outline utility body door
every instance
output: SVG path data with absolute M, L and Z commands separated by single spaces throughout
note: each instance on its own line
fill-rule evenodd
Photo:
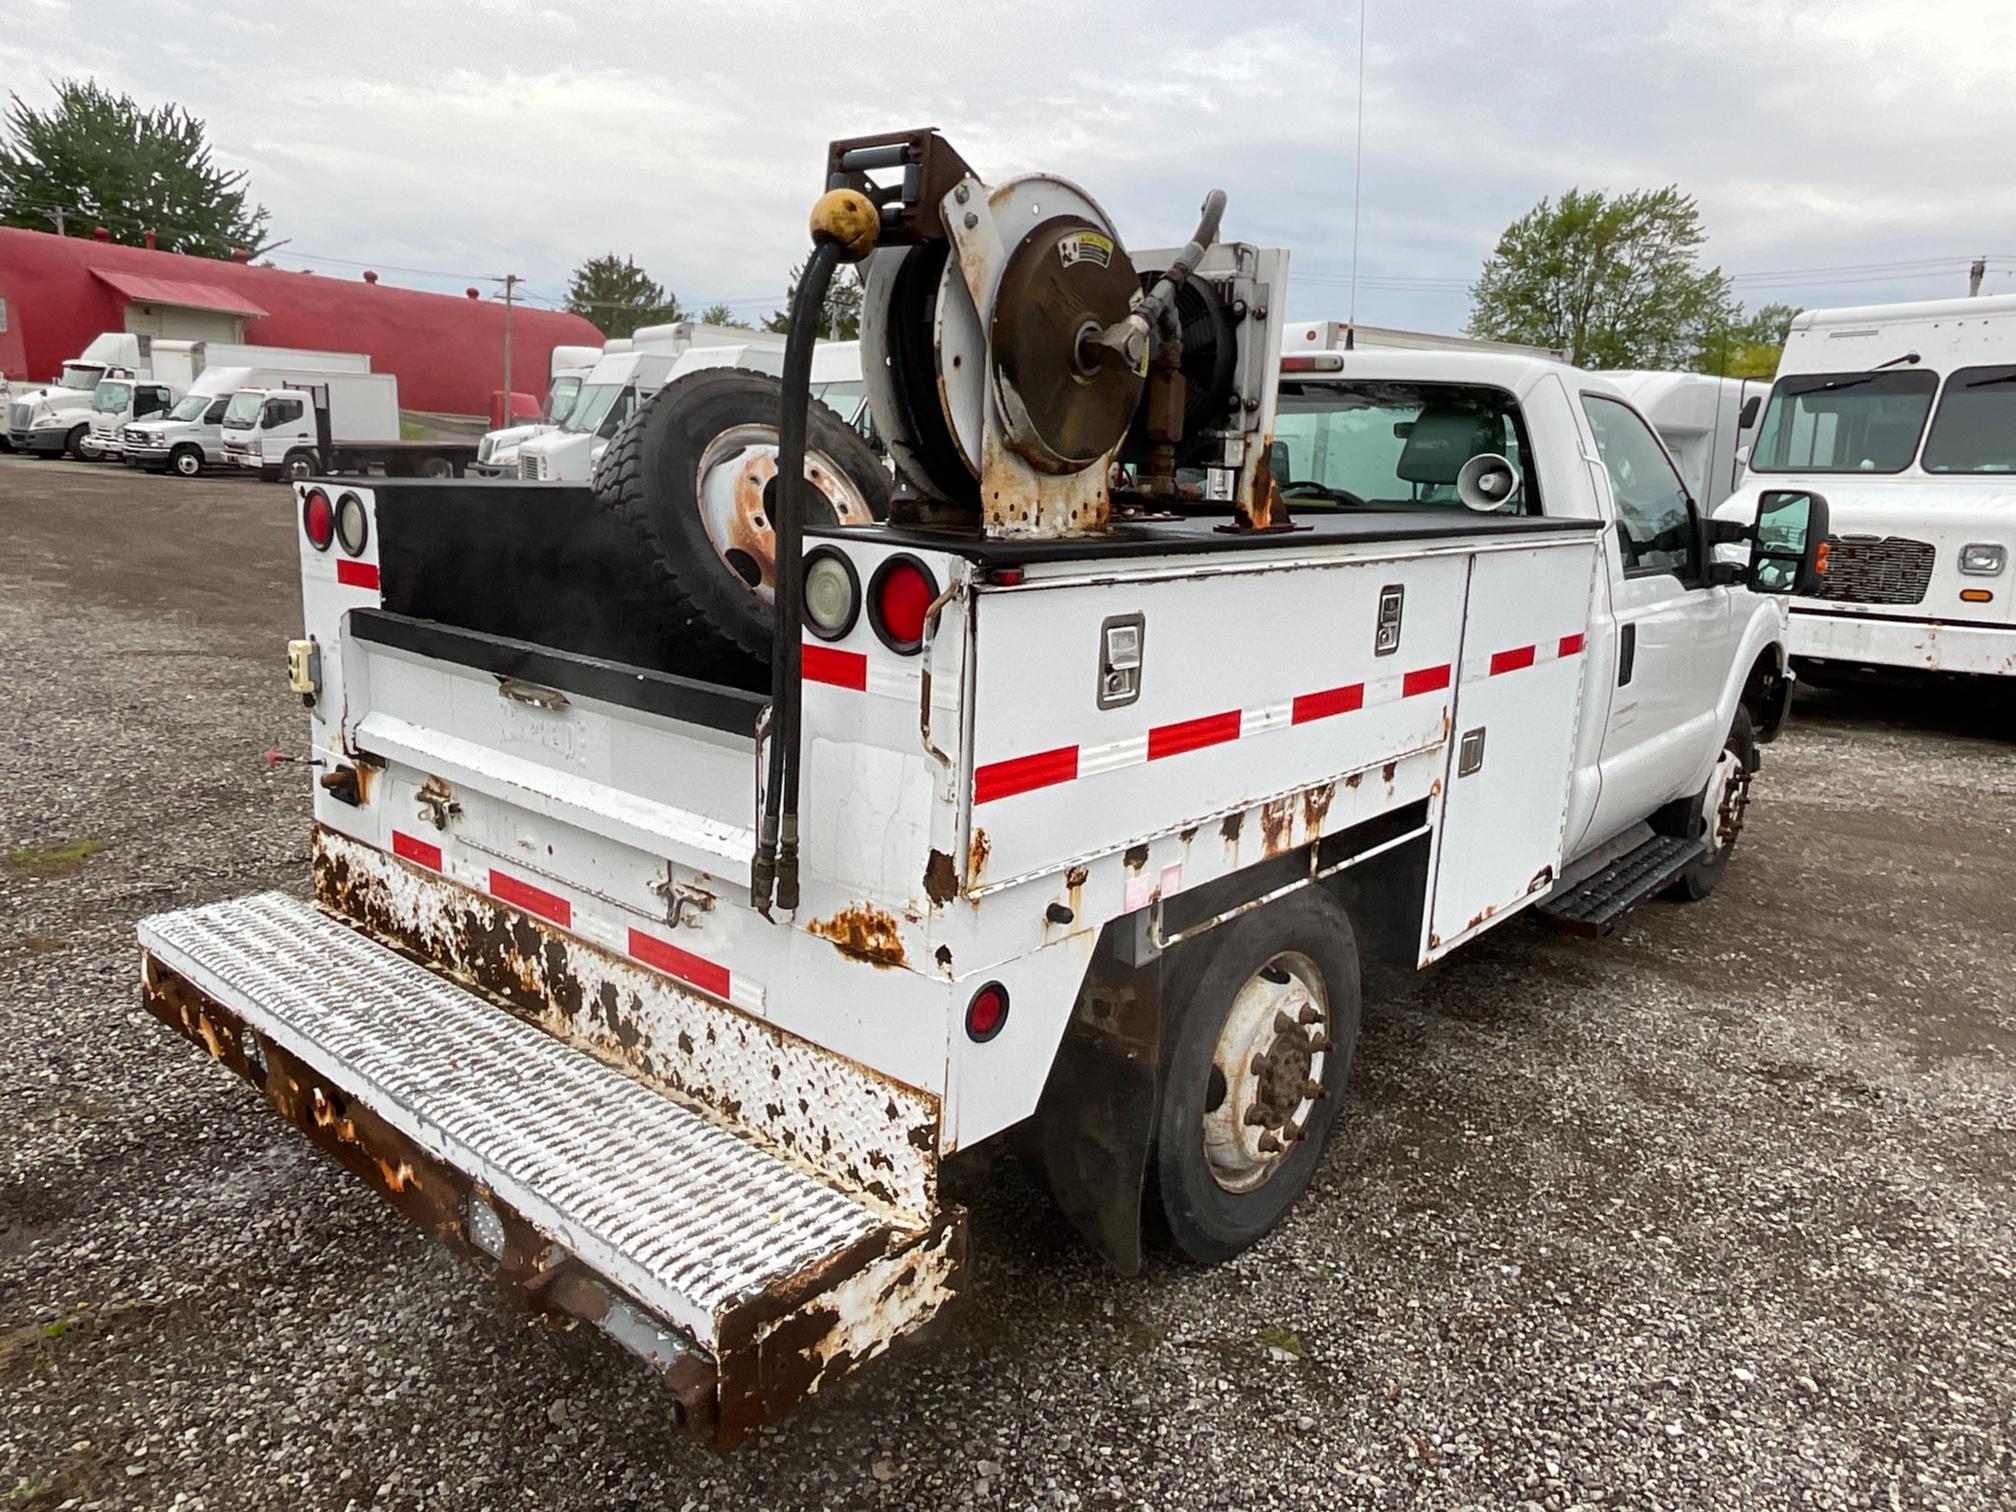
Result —
M 1481 552 L 1472 560 L 1453 728 L 1422 959 L 1430 961 L 1547 890 L 1561 870 L 1566 837 L 1564 831 L 1583 691 L 1591 579 L 1600 553 L 1592 535 L 1535 548 Z
M 1634 409 L 1610 395 L 1585 392 L 1576 396 L 1587 444 L 1598 461 L 1590 465 L 1592 485 L 1611 498 L 1615 524 L 1603 548 L 1603 568 L 1609 575 L 1616 650 L 1600 759 L 1601 791 L 1591 820 L 1576 851 L 1601 842 L 1684 792 L 1724 734 L 1719 709 L 1735 635 L 1729 588 L 1709 586 L 1698 512 L 1656 435 Z

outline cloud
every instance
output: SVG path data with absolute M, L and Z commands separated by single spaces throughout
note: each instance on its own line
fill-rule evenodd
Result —
M 1076 180 L 1109 210 L 1134 245 L 1165 245 L 1186 236 L 1205 188 L 1229 190 L 1228 234 L 1294 248 L 1294 318 L 1342 314 L 1350 262 L 1358 29 L 1351 5 L 1283 3 L 1259 12 L 1174 0 L 1154 12 L 1040 0 L 978 10 L 907 0 L 849 12 L 762 0 L 694 0 L 675 9 L 526 0 L 363 0 L 307 12 L 237 3 L 210 12 L 210 41 L 194 49 L 179 5 L 134 12 L 113 29 L 56 6 L 0 43 L 0 72 L 33 100 L 43 79 L 84 71 L 150 100 L 176 99 L 209 121 L 218 158 L 247 167 L 289 256 L 441 271 L 440 280 L 387 271 L 387 279 L 458 288 L 473 276 L 518 271 L 550 299 L 579 259 L 608 250 L 632 254 L 690 305 L 724 299 L 752 316 L 781 302 L 829 137 L 936 123 L 987 178 L 1040 169 Z M 1957 292 L 1973 252 L 2016 254 L 2016 184 L 2002 167 L 2016 106 L 2001 77 L 2016 49 L 2016 9 L 1994 0 L 1943 0 L 1934 26 L 1924 8 L 1851 0 L 1820 8 L 1790 0 L 1531 0 L 1516 6 L 1457 0 L 1429 7 L 1370 0 L 1359 316 L 1378 323 L 1453 330 L 1466 313 L 1462 290 L 1502 227 L 1540 198 L 1575 185 L 1620 189 L 1676 183 L 1700 200 L 1713 258 L 1739 273 L 1946 258 L 1931 276 L 1852 282 L 1853 272 L 1741 285 L 1747 298 L 1841 303 Z

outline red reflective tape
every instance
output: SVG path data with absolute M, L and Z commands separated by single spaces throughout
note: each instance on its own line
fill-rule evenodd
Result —
M 1407 697 L 1447 689 L 1451 680 L 1451 667 L 1447 664 L 1410 671 L 1403 677 L 1402 696 Z
M 443 859 L 440 847 L 395 830 L 393 834 L 393 850 L 395 855 L 437 871 L 442 869 Z
M 1292 700 L 1291 722 L 1297 724 L 1355 711 L 1362 708 L 1364 700 L 1364 685 L 1360 683 L 1321 691 L 1296 697 Z
M 1151 761 L 1238 739 L 1241 729 L 1242 711 L 1234 710 L 1149 729 L 1147 744 L 1147 759 Z
M 1537 647 L 1529 645 L 1493 653 L 1490 660 L 1489 675 L 1494 676 L 1530 667 L 1536 660 Z
M 731 975 L 728 969 L 633 928 L 629 932 L 629 954 L 644 963 L 724 1000 L 730 995 Z
M 567 899 L 512 877 L 493 868 L 489 874 L 489 891 L 498 899 L 565 926 L 571 925 L 571 904 Z
M 337 582 L 343 585 L 377 591 L 380 585 L 380 575 L 378 566 L 372 563 L 348 559 L 339 559 L 336 565 Z
M 804 644 L 801 653 L 801 674 L 803 680 L 822 683 L 865 692 L 867 681 L 867 656 L 862 653 L 845 651 L 822 645 Z
M 1070 746 L 977 767 L 975 774 L 974 803 L 979 804 L 1040 788 L 1073 780 L 1078 776 L 1079 747 Z
M 1559 642 L 1558 653 L 1559 657 L 1566 657 L 1578 654 L 1584 650 L 1585 638 L 1583 634 L 1578 633 L 1562 637 Z

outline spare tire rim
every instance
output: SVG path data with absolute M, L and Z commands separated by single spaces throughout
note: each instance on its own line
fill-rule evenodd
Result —
M 774 602 L 775 534 L 764 492 L 777 473 L 778 432 L 772 424 L 746 424 L 727 428 L 712 439 L 698 460 L 696 490 L 703 528 L 717 554 L 762 600 Z M 870 524 L 874 517 L 864 494 L 844 470 L 823 451 L 807 445 L 805 474 L 827 499 L 842 525 Z
M 1328 1052 L 1327 998 L 1320 972 L 1308 957 L 1289 950 L 1276 955 L 1252 975 L 1236 995 L 1222 1023 L 1209 1076 L 1200 1133 L 1207 1165 L 1218 1186 L 1234 1194 L 1253 1190 L 1269 1179 L 1305 1135 L 1316 1101 L 1324 1095 L 1322 1080 Z

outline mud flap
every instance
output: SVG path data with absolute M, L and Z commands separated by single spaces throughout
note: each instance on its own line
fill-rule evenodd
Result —
M 1068 1022 L 1036 1114 L 1025 1133 L 1024 1144 L 1044 1176 L 1054 1201 L 1085 1240 L 1123 1275 L 1138 1274 L 1143 1265 L 1142 1220 L 1146 1175 L 1153 1145 L 1163 1047 L 1162 958 L 1131 968 L 1116 963 L 1108 950 L 1104 940 Z

